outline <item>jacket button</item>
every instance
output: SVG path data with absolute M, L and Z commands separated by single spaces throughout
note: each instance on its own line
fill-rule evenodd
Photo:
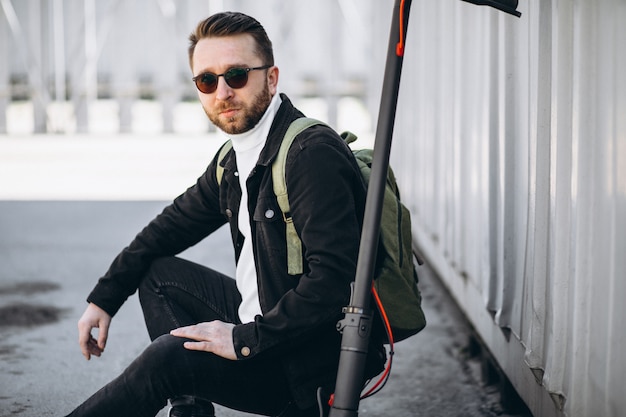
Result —
M 242 356 L 246 357 L 250 355 L 251 352 L 249 347 L 246 346 L 242 348 L 241 351 Z
M 230 209 L 226 209 L 225 213 L 228 218 L 232 218 L 233 214 L 232 210 Z
M 272 209 L 268 209 L 265 213 L 265 217 L 269 219 L 273 218 L 275 214 L 275 213 Z

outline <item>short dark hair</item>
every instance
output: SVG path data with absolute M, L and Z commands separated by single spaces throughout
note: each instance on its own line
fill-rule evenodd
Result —
M 242 13 L 236 12 L 223 12 L 215 14 L 200 22 L 189 37 L 190 44 L 188 50 L 190 66 L 193 62 L 193 54 L 198 41 L 204 38 L 215 37 L 221 37 L 240 34 L 249 34 L 254 38 L 256 45 L 256 51 L 261 57 L 263 61 L 263 65 L 274 65 L 274 60 L 272 43 L 262 25 L 255 19 Z

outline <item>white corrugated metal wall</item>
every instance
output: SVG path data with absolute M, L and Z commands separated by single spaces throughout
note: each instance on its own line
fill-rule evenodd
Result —
M 626 324 L 626 107 L 626 2 L 619 0 L 549 0 L 521 2 L 522 19 L 454 0 L 413 1 L 392 158 L 406 201 L 412 208 L 418 244 L 440 275 L 535 416 L 626 416 L 626 356 L 624 352 Z

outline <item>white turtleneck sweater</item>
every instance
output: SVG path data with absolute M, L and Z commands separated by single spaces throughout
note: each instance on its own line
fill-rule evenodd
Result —
M 254 128 L 241 134 L 226 136 L 231 139 L 237 162 L 237 173 L 242 191 L 242 195 L 238 219 L 238 227 L 244 238 L 244 244 L 236 268 L 236 285 L 243 299 L 238 311 L 241 322 L 246 323 L 254 321 L 254 316 L 262 314 L 259 300 L 257 278 L 251 235 L 250 218 L 248 210 L 248 194 L 246 182 L 257 162 L 261 151 L 265 145 L 271 125 L 282 101 L 277 93 L 273 97 L 269 106 L 262 118 Z

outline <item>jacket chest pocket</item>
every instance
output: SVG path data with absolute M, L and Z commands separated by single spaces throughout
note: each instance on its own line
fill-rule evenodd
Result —
M 292 251 L 296 256 L 295 268 L 291 268 L 288 255 L 290 245 L 287 232 L 287 224 L 283 218 L 283 214 L 276 200 L 275 196 L 265 198 L 258 198 L 253 217 L 253 233 L 257 258 L 261 271 L 266 271 L 272 277 L 293 275 L 300 276 L 302 272 L 302 250 L 299 238 L 295 237 L 299 244 Z M 297 273 L 291 272 L 292 270 L 301 272 Z
M 253 215 L 253 219 L 255 222 L 266 223 L 272 223 L 278 221 L 282 221 L 283 216 L 281 211 L 274 197 L 261 197 L 257 200 L 257 204 Z
M 304 271 L 303 250 L 303 246 L 292 219 L 290 213 L 284 213 L 275 198 L 269 198 L 265 199 L 260 199 L 256 209 L 254 217 L 256 230 L 256 239 L 266 245 L 273 247 L 274 258 L 284 259 L 288 275 L 293 276 L 300 276 Z M 276 242 L 282 242 L 280 247 L 276 247 Z

